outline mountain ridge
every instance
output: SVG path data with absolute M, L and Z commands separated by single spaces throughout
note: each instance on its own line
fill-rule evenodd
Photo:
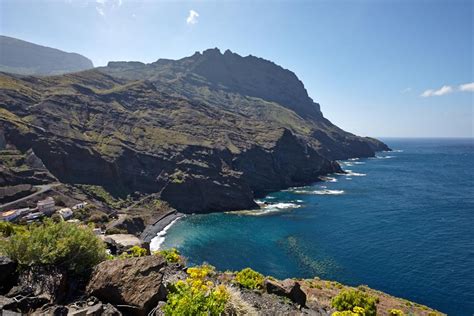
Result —
M 0 116 L 4 123 L 3 132 L 7 143 L 23 151 L 32 149 L 54 176 L 64 183 L 99 185 L 117 193 L 126 195 L 138 191 L 144 193 L 160 193 L 163 200 L 182 212 L 203 212 L 245 209 L 257 207 L 253 198 L 292 186 L 305 185 L 328 173 L 341 172 L 340 166 L 334 160 L 373 156 L 376 150 L 388 150 L 387 146 L 377 140 L 359 137 L 339 129 L 323 116 L 318 105 L 308 95 L 301 81 L 291 72 L 271 62 L 254 57 L 243 57 L 229 52 L 222 54 L 217 50 L 210 50 L 175 61 L 167 60 L 149 64 L 122 62 L 73 74 L 47 77 L 22 77 L 5 74 L 0 75 L 0 101 L 3 106 Z M 240 66 L 244 58 L 249 65 Z
M 0 71 L 11 73 L 26 75 L 54 75 L 75 72 L 93 68 L 93 64 L 91 60 L 77 53 L 63 51 L 58 49 L 36 44 L 26 41 L 11 37 L 0 35 Z

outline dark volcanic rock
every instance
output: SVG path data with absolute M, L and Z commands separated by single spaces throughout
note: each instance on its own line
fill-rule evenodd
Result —
M 288 279 L 281 281 L 266 279 L 264 285 L 267 292 L 271 294 L 275 294 L 280 296 L 284 296 L 290 299 L 297 304 L 301 306 L 305 306 L 306 302 L 306 295 L 297 281 L 290 279 Z
M 20 272 L 18 279 L 17 285 L 11 289 L 7 295 L 9 297 L 14 297 L 18 295 L 25 296 L 34 297 L 41 301 L 52 303 L 56 303 L 61 301 L 67 293 L 67 276 L 66 272 L 56 267 L 46 266 L 33 266 Z
M 9 258 L 5 256 L 0 256 L 0 294 L 4 293 L 4 292 L 9 290 L 14 284 L 16 277 L 16 273 L 17 264 L 14 262 Z
M 163 283 L 163 278 L 166 262 L 161 256 L 148 256 L 144 257 L 117 260 L 105 261 L 96 266 L 87 287 L 87 293 L 96 297 L 102 301 L 116 305 L 129 305 L 133 308 L 129 310 L 130 313 L 143 315 L 156 306 L 159 300 L 164 300 L 166 296 L 166 289 Z

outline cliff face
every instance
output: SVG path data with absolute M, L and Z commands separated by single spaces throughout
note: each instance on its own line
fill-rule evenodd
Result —
M 182 212 L 195 212 L 233 210 L 255 207 L 254 197 L 271 191 L 315 181 L 318 176 L 341 170 L 333 160 L 359 156 L 372 156 L 376 150 L 388 149 L 384 144 L 376 140 L 358 137 L 340 130 L 323 117 L 318 105 L 309 98 L 303 85 L 294 74 L 270 62 L 254 57 L 242 57 L 229 52 L 222 54 L 214 49 L 176 61 L 163 60 L 147 65 L 140 63 L 112 63 L 107 67 L 74 74 L 41 78 L 0 75 L 0 114 L 5 142 L 23 151 L 31 148 L 53 175 L 63 182 L 101 185 L 118 194 L 126 194 L 138 191 L 145 193 L 160 193 L 162 199 Z
M 30 75 L 50 75 L 67 73 L 79 71 L 93 68 L 93 64 L 88 58 L 76 53 L 68 53 L 60 50 L 47 47 L 5 36 L 0 36 L 0 71 L 19 74 Z

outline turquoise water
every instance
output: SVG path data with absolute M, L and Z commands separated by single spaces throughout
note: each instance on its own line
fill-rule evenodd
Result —
M 474 141 L 470 139 L 416 139 L 384 139 L 395 152 L 379 153 L 377 158 L 341 162 L 344 169 L 352 171 L 352 175 L 334 175 L 332 179 L 303 188 L 297 188 L 271 194 L 261 201 L 271 203 L 260 212 L 226 214 L 192 215 L 179 221 L 169 229 L 162 248 L 176 247 L 195 264 L 205 261 L 221 269 L 234 270 L 249 266 L 266 274 L 281 278 L 317 276 L 353 285 L 362 284 L 436 308 L 451 315 L 472 315 L 474 311 Z

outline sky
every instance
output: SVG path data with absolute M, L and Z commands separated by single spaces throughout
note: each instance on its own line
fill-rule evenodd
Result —
M 303 82 L 310 96 L 321 105 L 322 113 L 339 127 L 359 135 L 379 137 L 474 137 L 474 70 L 473 66 L 474 0 L 428 0 L 274 1 L 194 1 L 110 0 L 0 0 L 0 34 L 71 52 L 77 52 L 91 59 L 96 66 L 106 65 L 108 61 L 133 60 L 150 63 L 160 58 L 178 59 L 209 48 L 229 49 L 243 56 L 252 55 L 268 59 L 294 72 Z

